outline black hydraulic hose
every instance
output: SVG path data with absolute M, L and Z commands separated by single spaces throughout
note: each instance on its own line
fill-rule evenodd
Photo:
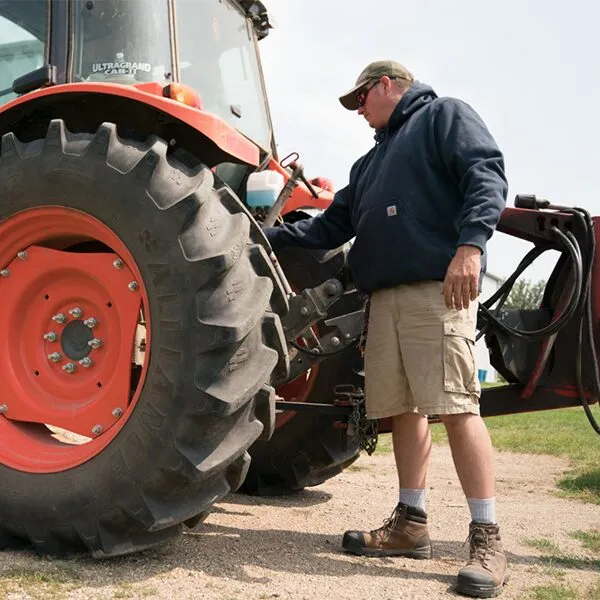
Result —
M 480 311 L 484 314 L 484 319 L 492 322 L 495 327 L 507 334 L 513 336 L 531 340 L 542 339 L 561 330 L 572 316 L 580 304 L 580 300 L 583 276 L 583 268 L 581 254 L 576 239 L 569 231 L 567 236 L 554 226 L 551 230 L 557 237 L 560 245 L 567 251 L 571 259 L 573 266 L 575 282 L 565 309 L 558 318 L 553 321 L 547 326 L 537 330 L 526 331 L 511 327 L 500 321 L 489 309 L 485 304 L 480 305 Z M 575 241 L 571 241 L 570 236 Z
M 587 338 L 592 359 L 593 379 L 596 399 L 600 398 L 600 375 L 593 328 L 592 299 L 592 269 L 595 256 L 596 242 L 593 227 L 593 222 L 588 212 L 583 209 L 576 208 L 571 211 L 585 226 L 588 236 L 588 241 L 586 273 L 586 286 L 583 295 L 582 305 L 584 309 L 579 327 L 575 366 L 575 379 L 579 397 L 589 422 L 596 433 L 600 435 L 600 426 L 594 416 L 586 399 L 582 379 L 582 353 L 584 326 L 584 320 L 587 325 Z

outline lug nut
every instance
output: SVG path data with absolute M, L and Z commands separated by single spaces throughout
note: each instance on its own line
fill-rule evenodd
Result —
M 57 339 L 57 334 L 54 332 L 47 332 L 49 333 L 45 333 L 43 337 L 46 341 L 51 342 L 55 342 Z
M 54 352 L 48 355 L 48 359 L 52 362 L 56 363 L 60 361 L 62 359 L 61 354 L 57 352 Z
M 95 435 L 99 435 L 102 433 L 103 429 L 101 425 L 94 425 L 92 428 L 92 433 Z
M 102 342 L 103 341 L 98 338 L 92 338 L 94 339 L 88 341 L 88 346 L 89 346 L 93 349 L 98 349 L 102 346 Z
M 8 406 L 5 404 L 1 404 L 0 407 L 0 414 L 5 414 L 8 410 Z M 114 414 L 114 411 L 113 412 Z
M 340 339 L 336 336 L 335 336 L 331 338 L 331 343 L 333 346 L 337 346 L 340 345 Z
M 112 414 L 115 418 L 119 418 L 122 417 L 123 413 L 123 409 L 122 409 L 118 407 L 114 409 L 113 408 Z
M 135 281 L 133 281 L 128 284 L 128 287 L 131 292 L 136 292 L 139 288 L 139 284 Z
M 52 320 L 59 324 L 63 324 L 66 322 L 67 318 L 63 313 L 58 313 L 52 317 Z
M 119 259 L 115 259 L 117 260 L 113 261 L 113 267 L 116 269 L 120 270 L 124 267 L 124 263 L 123 260 Z
M 28 253 L 25 251 L 20 251 L 17 253 L 17 257 L 21 260 L 26 260 L 28 257 Z
M 93 360 L 88 357 L 83 357 L 79 362 L 79 364 L 85 368 L 88 368 L 92 366 L 93 364 Z
M 9 269 L 4 269 L 0 270 L 0 276 L 4 278 L 8 277 L 10 274 L 10 273 Z
M 87 327 L 92 328 L 96 327 L 98 323 L 96 319 L 93 317 L 87 318 L 89 319 L 84 320 L 84 323 Z
M 76 371 L 76 366 L 74 363 L 70 362 L 68 363 L 67 363 L 61 367 L 65 372 L 70 374 Z
M 83 315 L 83 311 L 81 308 L 77 307 L 74 308 L 69 310 L 69 314 L 75 318 L 79 318 Z

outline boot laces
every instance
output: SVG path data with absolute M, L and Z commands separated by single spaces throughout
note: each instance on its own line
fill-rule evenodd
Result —
M 405 518 L 406 514 L 406 505 L 398 504 L 392 513 L 390 517 L 386 519 L 381 527 L 377 529 L 370 532 L 373 537 L 382 536 L 380 537 L 388 536 L 396 527 L 399 521 Z
M 485 527 L 473 527 L 470 531 L 467 539 L 464 544 L 469 543 L 470 547 L 470 560 L 479 562 L 485 567 L 489 558 L 495 554 L 495 550 L 492 546 L 489 533 Z

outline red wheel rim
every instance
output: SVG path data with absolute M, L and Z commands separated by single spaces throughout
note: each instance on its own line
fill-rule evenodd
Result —
M 18 213 L 0 223 L 0 355 L 4 358 L 0 363 L 0 463 L 18 470 L 35 473 L 60 472 L 81 464 L 102 452 L 124 426 L 136 405 L 145 380 L 149 361 L 150 333 L 148 296 L 139 270 L 126 246 L 106 225 L 86 213 L 63 207 L 39 207 Z M 143 336 L 147 350 L 138 347 Z

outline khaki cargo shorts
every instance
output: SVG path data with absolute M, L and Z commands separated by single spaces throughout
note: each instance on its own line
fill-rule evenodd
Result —
M 446 308 L 442 293 L 443 283 L 430 281 L 403 285 L 372 293 L 365 353 L 366 410 L 368 418 L 375 419 L 411 412 L 427 415 L 439 415 L 469 413 L 478 414 L 480 389 L 475 362 L 475 342 L 477 301 L 471 303 L 468 309 L 458 310 Z

